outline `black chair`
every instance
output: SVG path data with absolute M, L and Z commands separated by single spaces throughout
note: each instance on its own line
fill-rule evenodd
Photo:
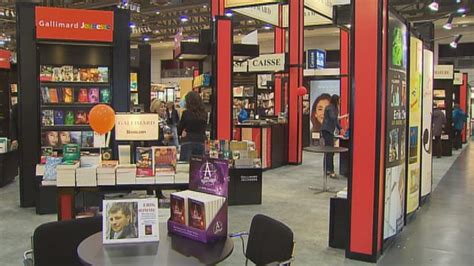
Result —
M 57 265 L 69 265 L 67 266 L 81 265 L 77 252 L 77 248 L 84 239 L 102 230 L 102 217 L 93 217 L 64 221 L 52 222 L 41 225 L 35 229 L 32 241 L 33 250 L 32 250 L 35 266 L 39 266 L 46 265 L 50 266 Z M 31 252 L 27 251 L 24 256 L 25 260 L 29 260 L 25 257 Z
M 231 234 L 231 237 L 239 237 L 242 239 L 243 251 L 245 248 L 242 236 L 244 235 L 248 235 L 247 248 L 244 254 L 246 258 L 246 265 L 249 260 L 258 265 L 278 264 L 279 265 L 289 265 L 293 258 L 294 239 L 292 230 L 284 224 L 267 216 L 260 214 L 258 214 L 253 217 L 251 224 L 249 233 L 243 232 L 241 233 Z

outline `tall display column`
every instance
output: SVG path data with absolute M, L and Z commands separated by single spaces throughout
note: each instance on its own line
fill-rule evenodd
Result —
M 290 164 L 302 164 L 302 99 L 298 95 L 297 91 L 300 86 L 303 86 L 303 68 L 304 22 L 304 0 L 289 0 L 289 39 L 291 40 L 289 43 L 289 92 L 288 115 L 289 132 L 288 151 L 289 158 L 288 159 Z
M 274 53 L 276 54 L 285 53 L 286 43 L 286 33 L 285 28 L 282 27 L 283 23 L 282 5 L 279 5 L 278 10 L 278 17 L 279 15 L 278 24 L 274 29 Z M 282 80 L 284 76 L 283 74 L 275 74 L 274 96 L 275 102 L 275 109 L 274 114 L 276 115 L 284 110 L 284 101 L 282 100 L 283 92 L 284 90 L 282 86 L 283 84 Z
M 340 29 L 340 76 L 341 74 L 340 85 L 341 94 L 340 101 L 341 101 L 340 108 L 340 113 L 345 114 L 349 113 L 350 92 L 349 89 L 350 84 L 349 75 L 349 60 L 350 38 L 350 32 L 345 30 Z M 341 122 L 342 128 L 347 128 L 348 124 L 348 120 L 344 118 Z
M 353 2 L 353 16 L 351 37 L 350 70 L 352 84 L 351 91 L 351 153 L 351 177 L 348 183 L 348 197 L 350 209 L 349 216 L 349 237 L 346 249 L 346 257 L 365 261 L 376 262 L 382 248 L 384 195 L 384 167 L 385 155 L 384 150 L 385 112 L 386 66 L 386 42 L 384 33 L 387 32 L 387 0 L 359 0 Z
M 211 0 L 211 13 L 213 32 L 213 75 L 214 80 L 213 85 L 213 92 L 212 118 L 213 134 L 212 138 L 222 140 L 232 140 L 232 59 L 233 61 L 232 53 L 233 35 L 232 24 L 232 20 L 224 16 L 224 10 L 225 0 Z
M 139 103 L 143 104 L 146 111 L 150 110 L 151 94 L 151 44 L 138 44 L 139 56 L 139 71 L 138 90 L 139 88 L 138 97 Z
M 468 116 L 469 116 L 468 100 L 467 95 L 468 97 L 468 88 L 467 84 L 468 80 L 467 77 L 468 73 L 461 73 L 462 77 L 462 82 L 463 82 L 460 86 L 460 106 L 463 111 L 465 111 Z M 462 143 L 466 143 L 467 139 L 466 137 L 467 135 L 467 123 L 470 123 L 470 120 L 467 120 L 467 122 L 462 131 Z

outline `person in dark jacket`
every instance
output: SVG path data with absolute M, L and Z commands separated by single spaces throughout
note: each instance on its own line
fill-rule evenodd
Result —
M 18 148 L 18 137 L 19 132 L 18 121 L 18 104 L 14 104 L 11 108 L 10 120 L 9 122 L 11 145 L 11 149 L 14 150 Z
M 185 95 L 186 109 L 182 114 L 178 129 L 178 135 L 181 136 L 181 142 L 180 161 L 189 161 L 191 155 L 204 155 L 204 145 L 206 138 L 205 132 L 207 124 L 207 113 L 201 98 L 198 93 L 192 91 Z
M 454 109 L 452 113 L 452 117 L 454 130 L 454 146 L 453 144 L 455 150 L 462 148 L 462 139 L 461 137 L 462 131 L 467 120 L 467 116 L 465 112 L 460 108 L 459 104 L 454 104 Z
M 107 215 L 109 226 L 109 231 L 107 237 L 109 239 L 121 239 L 136 238 L 138 237 L 137 230 L 136 226 L 134 225 L 133 220 L 132 213 L 130 209 L 129 203 L 114 203 L 109 210 Z
M 438 106 L 434 105 L 434 107 L 432 115 L 432 130 L 434 138 L 433 145 L 433 155 L 438 157 L 436 158 L 441 158 L 442 154 L 442 147 L 441 136 L 445 127 L 446 123 L 446 116 Z
M 177 130 L 177 126 L 179 123 L 179 116 L 177 110 L 176 110 L 173 102 L 168 102 L 167 105 L 166 115 L 167 117 L 167 124 L 170 128 L 171 132 L 173 136 L 173 142 L 174 146 L 179 147 L 178 135 Z
M 322 136 L 324 140 L 324 145 L 334 147 L 334 137 L 336 128 L 339 132 L 342 128 L 340 124 L 339 125 L 339 120 L 343 118 L 348 117 L 348 115 L 339 116 L 339 100 L 340 100 L 338 95 L 332 95 L 331 97 L 330 104 L 325 108 L 324 112 L 324 116 L 323 123 L 321 129 Z M 332 178 L 336 177 L 334 170 L 334 153 L 326 153 L 325 167 L 328 175 Z

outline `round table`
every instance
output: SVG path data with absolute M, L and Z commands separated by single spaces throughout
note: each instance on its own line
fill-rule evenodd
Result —
M 327 182 L 326 161 L 326 154 L 329 153 L 341 153 L 346 152 L 350 149 L 343 147 L 322 146 L 312 146 L 304 149 L 304 151 L 315 153 L 322 153 L 324 154 L 323 167 L 323 188 L 319 189 L 311 187 L 309 188 L 316 190 L 320 193 L 327 192 L 333 192 L 335 191 L 330 191 L 327 187 Z
M 232 253 L 234 246 L 233 240 L 228 237 L 216 242 L 206 244 L 175 235 L 167 234 L 167 224 L 160 224 L 160 241 L 152 243 L 112 244 L 103 245 L 102 240 L 102 231 L 92 235 L 81 242 L 77 249 L 78 255 L 83 265 L 184 265 L 211 265 L 216 264 L 224 260 Z

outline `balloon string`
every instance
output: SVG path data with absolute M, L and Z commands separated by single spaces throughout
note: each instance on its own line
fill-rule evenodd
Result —
M 106 144 L 105 142 L 106 145 L 104 146 L 109 147 L 110 141 L 111 132 L 109 131 L 110 132 L 106 133 Z

